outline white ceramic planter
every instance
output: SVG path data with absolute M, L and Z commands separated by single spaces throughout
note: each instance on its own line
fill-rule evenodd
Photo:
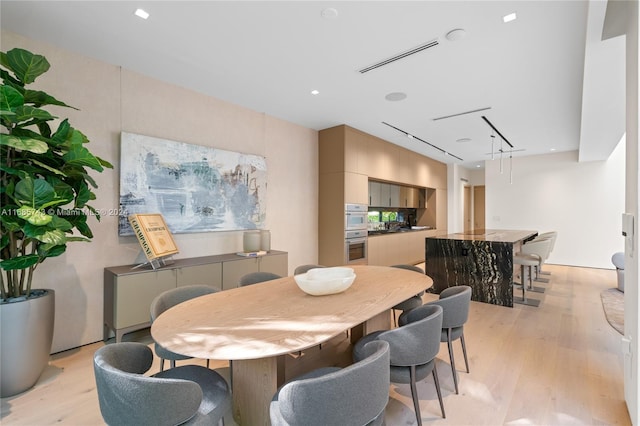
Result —
M 52 343 L 55 306 L 55 291 L 50 289 L 45 289 L 44 295 L 10 303 L 0 304 L 0 397 L 12 396 L 25 391 L 33 387 L 42 373 L 48 362 Z

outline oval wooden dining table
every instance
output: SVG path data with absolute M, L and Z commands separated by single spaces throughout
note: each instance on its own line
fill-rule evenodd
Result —
M 269 425 L 269 404 L 278 387 L 295 375 L 320 367 L 340 364 L 350 357 L 351 345 L 322 345 L 314 356 L 305 357 L 305 351 L 317 347 L 350 329 L 352 344 L 364 334 L 391 327 L 390 308 L 429 287 L 433 284 L 430 277 L 411 271 L 392 267 L 357 265 L 352 267 L 357 276 L 350 288 L 341 293 L 322 296 L 311 296 L 299 289 L 292 276 L 202 296 L 182 303 L 162 313 L 152 324 L 151 333 L 154 340 L 171 351 L 196 358 L 231 361 L 233 405 L 234 418 L 241 425 Z M 424 300 L 437 299 L 438 295 L 425 293 Z M 295 368 L 289 368 L 288 359 L 295 359 Z

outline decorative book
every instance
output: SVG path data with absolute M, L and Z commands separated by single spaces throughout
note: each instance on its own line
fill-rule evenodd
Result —
M 131 214 L 128 219 L 141 246 L 146 256 L 149 261 L 178 253 L 178 249 L 168 228 L 161 214 Z
M 263 256 L 267 254 L 267 251 L 256 251 L 254 252 L 237 252 L 236 254 L 240 256 L 249 257 L 256 257 Z

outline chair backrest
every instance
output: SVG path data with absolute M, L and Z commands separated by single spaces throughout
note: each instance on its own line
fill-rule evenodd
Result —
M 392 265 L 392 267 L 397 268 L 399 268 L 414 271 L 423 274 L 426 272 L 419 267 L 414 265 L 406 264 L 399 264 L 397 265 Z
M 408 366 L 425 364 L 435 358 L 439 351 L 443 316 L 443 310 L 441 306 L 425 304 L 403 314 L 405 319 L 404 325 L 381 333 L 377 338 L 388 342 L 390 346 L 390 364 L 394 366 Z
M 472 290 L 470 286 L 454 286 L 444 289 L 440 294 L 438 300 L 428 302 L 427 305 L 438 305 L 442 307 L 443 313 L 442 328 L 454 328 L 463 326 L 467 322 L 469 312 Z
M 551 232 L 546 232 L 538 235 L 535 239 L 550 239 L 551 241 L 550 252 L 552 252 L 554 248 L 558 233 L 555 231 L 549 231 Z
M 547 259 L 551 251 L 551 239 L 536 239 L 526 243 L 522 245 L 521 250 L 522 254 L 534 254 L 540 256 L 543 262 Z
M 150 308 L 151 323 L 162 313 L 168 309 L 176 305 L 191 299 L 205 295 L 217 292 L 216 288 L 204 285 L 191 285 L 174 288 L 161 293 L 152 301 Z
M 239 281 L 239 286 L 245 286 L 271 280 L 282 278 L 280 275 L 274 273 L 268 272 L 254 272 L 243 275 Z
M 625 257 L 624 252 L 617 252 L 612 255 L 611 261 L 616 268 L 617 269 L 624 270 L 625 268 Z
M 272 416 L 272 424 L 276 425 L 325 426 L 330 425 L 353 426 L 364 426 L 382 414 L 388 402 L 390 381 L 390 353 L 388 343 L 383 341 L 373 341 L 365 345 L 366 358 L 345 368 L 316 377 L 295 380 L 283 386 L 278 395 L 278 407 L 282 420 L 279 421 Z
M 324 268 L 326 267 L 322 265 L 310 264 L 305 264 L 299 266 L 295 268 L 294 273 L 294 275 L 297 275 L 305 273 L 309 270 L 311 269 L 320 268 Z
M 123 342 L 105 345 L 94 354 L 94 371 L 101 414 L 108 425 L 138 425 L 143 424 L 166 425 L 175 425 L 187 421 L 197 413 L 203 396 L 201 388 L 197 383 L 186 380 L 154 378 L 142 375 L 152 366 L 153 354 L 150 348 L 143 344 L 135 342 Z

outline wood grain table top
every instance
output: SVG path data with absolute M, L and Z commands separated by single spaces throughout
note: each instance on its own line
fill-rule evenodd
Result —
M 173 352 L 204 359 L 231 360 L 256 359 L 296 352 L 315 346 L 367 320 L 431 286 L 431 277 L 411 271 L 391 267 L 358 265 L 353 267 L 357 277 L 351 287 L 342 293 L 322 296 L 311 296 L 299 289 L 292 276 L 220 292 L 196 298 L 175 306 L 161 314 L 152 324 L 151 333 L 155 341 Z

